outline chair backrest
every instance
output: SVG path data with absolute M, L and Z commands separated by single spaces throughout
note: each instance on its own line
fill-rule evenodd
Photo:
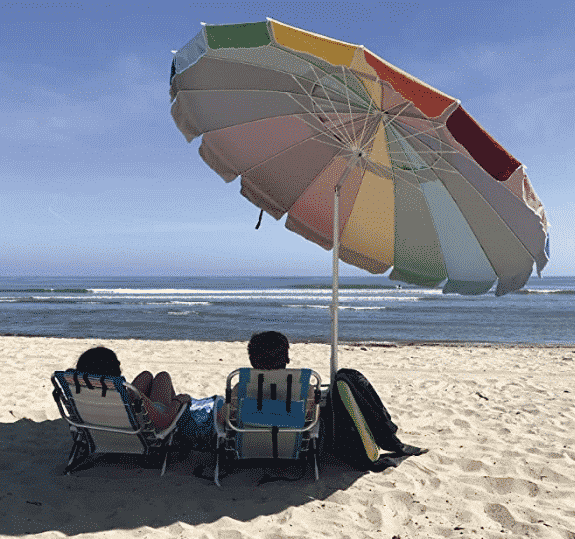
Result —
M 56 388 L 61 390 L 65 410 L 59 405 L 62 416 L 74 427 L 82 430 L 91 445 L 91 451 L 114 453 L 146 453 L 148 448 L 145 432 L 152 429 L 139 396 L 126 382 L 123 377 L 100 376 L 74 371 L 58 371 L 53 374 L 52 380 Z
M 236 451 L 239 458 L 282 458 L 293 459 L 298 457 L 302 441 L 302 433 L 306 423 L 306 411 L 312 370 L 306 369 L 261 370 L 242 368 L 239 372 L 239 379 L 237 391 L 237 426 L 241 429 L 261 429 L 261 432 L 239 432 L 236 438 Z M 281 430 L 290 429 L 286 432 Z

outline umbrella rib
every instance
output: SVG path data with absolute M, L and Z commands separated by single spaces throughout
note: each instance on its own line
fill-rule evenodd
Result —
M 327 116 L 328 114 L 324 110 L 319 103 L 301 84 L 295 77 L 293 77 L 312 102 Z M 330 99 L 330 103 L 333 109 L 339 120 L 341 126 L 344 123 L 339 113 L 333 104 Z M 338 133 L 340 134 L 341 138 L 348 142 L 347 138 L 348 136 L 347 129 L 345 133 L 338 129 Z M 318 114 L 312 111 L 306 111 L 313 115 L 320 121 L 321 121 Z M 322 84 L 319 78 L 317 81 L 327 95 L 325 88 Z M 329 95 L 328 98 L 329 101 Z
M 365 148 L 369 146 L 376 138 L 378 131 L 376 127 L 373 132 L 363 146 Z M 375 116 L 373 116 L 373 120 L 377 123 L 381 122 L 380 121 L 380 118 Z
M 419 135 L 424 134 L 428 134 L 435 140 L 439 141 L 443 145 L 445 145 L 453 150 L 453 154 L 458 152 L 458 150 L 454 148 L 447 142 L 443 141 L 439 135 L 432 136 L 434 135 L 432 134 L 437 132 L 437 127 L 430 127 L 430 128 L 412 133 L 406 136 L 402 136 L 402 140 L 406 140 L 410 138 L 415 138 Z M 407 125 L 408 126 L 400 125 L 403 123 L 401 119 L 395 118 L 392 123 L 398 127 L 401 127 L 407 131 L 409 131 L 411 126 Z M 444 128 L 444 123 L 439 126 Z
M 339 148 L 340 149 L 346 147 L 342 144 L 341 140 L 336 137 L 330 130 L 320 132 L 314 136 L 324 135 L 333 139 L 337 141 L 337 144 L 331 144 L 325 141 L 318 141 L 323 144 Z M 302 116 L 300 118 L 301 121 L 305 123 L 312 128 L 317 130 L 317 126 L 311 123 Z M 308 114 L 314 114 L 308 111 Z
M 323 113 L 323 109 L 315 99 L 301 84 L 293 74 L 292 76 L 300 86 L 305 93 L 313 103 L 315 103 L 318 107 Z M 289 94 L 291 98 L 299 104 L 309 114 L 317 118 L 318 121 L 321 122 L 321 120 L 318 115 L 318 114 L 313 111 L 306 108 L 300 103 L 290 94 Z M 341 131 L 337 131 L 340 133 L 341 138 L 345 139 L 345 135 Z M 339 119 L 339 115 L 335 109 L 332 105 Z M 328 130 L 329 133 L 332 134 L 332 131 Z M 333 138 L 337 139 L 334 134 Z
M 309 61 L 302 58 L 298 55 L 295 55 L 309 65 L 316 78 L 316 82 L 322 87 L 326 96 L 332 105 L 334 111 L 340 119 L 340 124 L 345 125 L 339 114 L 339 112 L 334 106 L 325 87 L 317 73 L 316 69 L 321 69 L 320 67 L 316 66 Z M 347 94 L 345 95 L 350 113 L 350 116 L 354 116 L 351 110 L 351 100 L 349 94 L 349 89 L 347 84 L 347 80 L 343 66 L 342 67 L 344 81 L 343 85 Z M 313 96 L 303 87 L 294 74 L 290 74 L 292 76 L 311 100 L 315 102 Z M 335 80 L 339 83 L 332 73 L 322 70 L 327 76 Z M 367 91 L 370 101 L 368 112 L 373 100 Z M 348 143 L 352 142 L 352 137 L 348 134 Z M 319 108 L 324 112 L 317 102 Z M 334 92 L 339 94 L 340 93 L 334 90 Z
M 393 155 L 406 155 L 410 152 L 406 149 L 409 148 L 413 151 L 415 155 L 427 154 L 431 154 L 439 156 L 442 153 L 459 153 L 458 150 L 442 140 L 438 135 L 432 137 L 431 132 L 436 132 L 436 128 L 431 128 L 424 131 L 419 131 L 416 133 L 410 133 L 411 129 L 402 125 L 401 120 L 397 120 L 397 114 L 387 125 L 393 128 L 393 132 L 398 143 L 402 146 L 403 150 L 402 152 L 398 152 L 390 151 L 389 153 Z M 433 150 L 429 145 L 424 143 L 417 138 L 418 134 L 429 134 L 433 139 L 438 141 L 442 146 L 445 145 L 452 150 L 451 151 L 443 150 Z M 417 140 L 429 149 L 426 151 L 417 150 L 410 145 L 408 140 L 406 140 L 412 138 Z M 394 158 L 394 161 L 408 164 L 413 167 L 414 163 L 408 158 L 407 162 L 401 159 Z M 411 134 L 405 136 L 400 130 L 404 130 Z M 447 172 L 451 172 L 448 170 L 438 168 L 437 170 L 443 170 Z M 430 166 L 426 164 L 426 169 Z
M 366 129 L 369 119 L 369 114 L 371 110 L 371 106 L 374 102 L 370 94 L 370 101 L 368 109 L 368 113 L 365 120 L 362 131 L 360 139 L 360 141 L 363 141 L 365 134 Z M 365 148 L 374 140 L 377 133 L 377 128 L 376 128 L 373 133 L 370 137 L 362 147 L 362 151 L 364 147 Z
M 333 76 L 333 73 L 331 73 L 325 69 L 320 65 L 315 64 L 309 60 L 302 56 L 289 49 L 283 47 L 276 43 L 270 45 L 282 51 L 287 54 L 294 56 L 299 60 L 307 64 L 315 74 L 316 70 L 320 70 L 328 76 L 335 80 L 340 84 L 342 83 Z M 357 92 L 353 91 L 360 101 L 365 101 L 364 97 Z M 275 69 L 279 72 L 289 74 L 293 76 L 293 73 L 279 69 Z M 336 94 L 337 93 L 343 97 L 345 95 L 339 92 L 340 91 L 333 90 Z M 329 65 L 332 67 L 338 67 L 331 64 Z M 300 77 L 305 79 L 303 75 L 299 75 Z M 307 80 L 314 81 L 311 79 L 306 79 Z M 371 100 L 371 95 L 370 97 L 368 93 L 368 95 Z M 252 65 L 251 63 L 246 65 Z M 359 105 L 356 103 L 357 107 Z
M 409 101 L 405 101 L 402 108 L 392 115 L 388 117 L 386 117 L 385 122 L 382 118 L 382 123 L 384 123 L 384 127 L 385 127 L 391 123 L 403 112 L 410 106 L 411 102 Z M 388 111 L 383 111 L 386 112 Z
M 363 126 L 361 136 L 358 140 L 357 135 L 355 141 L 362 150 L 364 149 L 374 140 L 377 130 L 375 130 L 374 134 L 367 140 L 365 144 L 360 144 L 365 134 L 365 131 L 370 118 L 371 107 L 374 102 L 370 94 L 366 91 L 366 92 L 369 97 L 370 101 L 368 107 L 367 114 Z M 342 65 L 341 67 L 345 84 L 344 85 L 346 89 L 346 94 L 348 101 L 348 106 L 350 109 L 350 116 L 352 116 L 351 107 L 351 101 L 349 98 L 349 87 L 347 83 L 347 79 L 345 67 Z M 349 71 L 353 74 L 353 69 Z M 355 131 L 354 127 L 354 135 L 356 135 Z
M 326 88 L 319 77 L 318 78 L 317 71 L 313 70 L 315 77 L 316 75 L 317 82 L 321 87 L 330 101 L 330 103 L 340 122 L 340 125 L 346 125 L 343 119 L 333 104 L 330 98 Z M 345 129 L 348 138 L 350 142 L 351 139 L 347 129 Z M 349 106 L 349 96 L 346 95 L 345 97 Z M 329 77 L 334 78 L 331 74 L 328 74 Z M 352 115 L 350 110 L 350 112 L 350 118 Z
M 345 73 L 345 69 L 343 65 L 341 67 L 344 81 L 344 85 L 346 90 L 346 94 L 348 107 L 349 109 L 350 117 L 352 117 L 351 106 L 350 102 L 349 93 L 347 82 L 347 78 Z M 355 129 L 353 129 L 354 133 L 353 133 L 355 137 Z M 357 139 L 353 141 L 357 143 Z
M 433 138 L 441 143 L 442 149 L 438 150 L 433 149 L 426 143 L 417 138 L 418 135 L 430 132 L 428 131 L 422 131 L 405 136 L 398 130 L 401 140 L 405 141 L 409 138 L 413 138 L 426 147 L 430 149 L 426 150 L 428 151 L 414 150 L 417 154 L 429 154 L 436 155 L 438 159 L 442 159 L 448 166 L 452 167 L 452 170 L 438 167 L 434 164 L 428 167 L 434 166 L 438 170 L 448 172 L 452 172 L 456 169 L 451 166 L 446 160 L 441 157 L 442 154 L 460 154 L 462 152 L 447 142 L 443 141 L 439 136 Z M 400 128 L 409 132 L 410 128 L 400 125 L 395 124 L 396 131 Z M 450 149 L 448 150 L 443 149 L 443 145 Z M 397 152 L 389 152 L 396 154 Z
M 408 158 L 407 160 L 399 158 L 399 156 L 407 156 L 407 151 L 404 147 L 402 151 L 394 151 L 388 150 L 390 156 L 396 164 L 404 164 L 408 166 L 410 170 L 417 170 L 414 166 L 414 162 Z M 386 122 L 384 122 L 384 127 L 393 126 L 400 121 L 398 118 L 399 114 L 408 107 L 410 103 L 406 102 L 403 108 L 395 114 L 393 118 Z M 415 138 L 416 134 L 411 134 L 407 136 L 403 136 L 401 132 L 394 130 L 395 139 L 401 144 L 401 140 L 410 143 L 406 140 L 409 138 Z M 438 156 L 439 152 L 433 150 L 426 145 L 430 150 L 423 152 L 418 150 L 412 149 L 415 155 L 424 153 Z M 375 130 L 372 136 L 366 142 L 365 146 L 370 145 L 377 135 L 377 130 Z M 452 151 L 451 153 L 457 153 L 456 149 L 445 143 Z M 435 127 L 430 129 L 421 133 L 428 133 L 431 131 L 435 131 Z M 442 143 L 444 142 L 438 137 L 432 137 Z M 427 163 L 423 162 L 426 166 L 423 168 L 428 168 Z M 446 172 L 450 172 L 450 170 L 440 169 L 437 170 L 445 170 Z M 404 167 L 399 167 L 403 170 L 407 170 Z M 370 160 L 376 167 L 374 162 Z
M 329 133 L 330 136 L 336 140 L 341 143 L 341 138 L 346 142 L 348 142 L 346 138 L 347 134 L 347 130 L 345 133 L 337 127 L 341 126 L 345 126 L 345 122 L 340 117 L 338 112 L 334 107 L 334 111 L 340 120 L 339 126 L 331 122 L 332 127 L 331 129 L 326 126 L 326 130 L 325 133 Z M 312 110 L 309 110 L 290 94 L 287 94 L 297 103 L 309 114 L 315 117 L 319 121 L 317 122 L 323 123 L 319 115 Z M 316 103 L 316 104 L 329 119 L 328 114 L 323 109 L 315 99 L 314 97 L 308 94 L 308 96 L 312 102 Z M 335 135 L 335 131 L 339 132 L 340 138 Z M 305 93 L 305 88 L 302 87 Z

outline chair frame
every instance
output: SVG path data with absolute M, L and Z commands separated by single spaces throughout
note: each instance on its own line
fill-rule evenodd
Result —
M 133 428 L 123 428 L 100 425 L 83 421 L 76 407 L 72 393 L 64 388 L 59 376 L 75 372 L 55 371 L 51 378 L 54 389 L 52 393 L 59 410 L 61 416 L 68 424 L 73 441 L 73 444 L 64 473 L 68 475 L 76 468 L 90 459 L 96 452 L 96 445 L 90 431 L 100 431 L 129 436 L 137 436 L 141 444 L 141 451 L 135 454 L 148 455 L 159 453 L 161 465 L 161 477 L 165 474 L 174 437 L 178 429 L 177 423 L 188 405 L 183 402 L 171 425 L 158 432 L 149 418 L 144 405 L 142 395 L 136 387 L 122 379 L 122 386 L 131 392 L 132 397 L 127 399 L 122 395 L 122 399 L 128 419 Z M 102 376 L 76 372 L 76 380 L 81 380 L 86 383 L 81 388 L 90 391 L 89 379 L 101 381 L 109 380 L 115 388 L 112 379 L 119 377 Z
M 321 376 L 315 371 L 308 369 L 315 380 L 314 384 L 310 383 L 310 387 L 314 387 L 314 405 L 312 418 L 301 428 L 292 428 L 272 426 L 265 426 L 248 428 L 240 427 L 230 419 L 230 411 L 232 404 L 232 381 L 244 369 L 236 369 L 229 374 L 226 381 L 226 398 L 223 405 L 225 421 L 223 425 L 218 420 L 219 407 L 214 405 L 214 422 L 216 433 L 216 464 L 214 474 L 214 481 L 220 489 L 219 473 L 224 461 L 237 459 L 237 451 L 235 445 L 237 433 L 258 433 L 269 431 L 272 435 L 279 436 L 279 433 L 297 433 L 302 434 L 301 447 L 298 452 L 298 458 L 301 453 L 307 456 L 307 460 L 313 460 L 315 481 L 319 480 L 319 468 L 317 456 L 317 441 L 319 437 L 319 430 L 320 406 L 322 398 Z M 267 372 L 256 369 L 250 370 L 256 372 Z M 233 457 L 228 459 L 228 454 Z M 236 399 L 236 410 L 238 407 Z M 279 458 L 274 456 L 273 460 Z

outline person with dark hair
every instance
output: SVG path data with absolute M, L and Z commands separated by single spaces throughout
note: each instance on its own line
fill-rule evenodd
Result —
M 89 349 L 82 354 L 79 358 L 76 366 L 76 370 L 83 373 L 96 374 L 110 376 L 121 376 L 120 363 L 115 353 L 111 350 L 102 346 Z
M 166 371 L 161 372 L 154 377 L 149 371 L 144 371 L 136 377 L 132 383 L 142 395 L 145 408 L 151 420 L 158 429 L 163 429 L 170 425 L 183 403 L 190 403 L 191 397 L 186 394 L 176 395 L 170 376 Z M 78 360 L 75 370 L 84 373 L 111 376 L 121 376 L 120 362 L 113 351 L 103 346 L 99 346 L 88 350 L 82 354 Z
M 251 365 L 255 369 L 265 370 L 284 369 L 290 361 L 288 353 L 289 347 L 289 342 L 286 336 L 276 331 L 268 331 L 254 334 L 253 334 L 248 344 L 248 354 Z

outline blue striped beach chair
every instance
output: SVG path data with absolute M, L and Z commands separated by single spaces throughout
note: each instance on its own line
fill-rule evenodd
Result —
M 218 410 L 214 410 L 217 439 L 216 452 L 215 483 L 220 487 L 219 476 L 220 469 L 238 460 L 256 459 L 289 460 L 302 460 L 305 469 L 308 461 L 313 464 L 315 479 L 319 479 L 319 470 L 317 456 L 321 391 L 321 379 L 318 373 L 310 369 L 259 370 L 247 368 L 242 368 L 231 372 L 226 381 L 226 397 L 222 412 L 218 415 Z M 232 389 L 232 382 L 237 379 L 237 394 Z
M 182 404 L 173 422 L 165 429 L 157 430 L 149 418 L 139 391 L 122 377 L 93 375 L 70 370 L 54 372 L 51 379 L 54 386 L 53 395 L 61 415 L 68 424 L 73 440 L 73 446 L 64 472 L 68 474 L 97 454 L 114 453 L 152 455 L 158 458 L 162 477 L 165 472 L 178 421 L 185 410 L 187 404 Z

